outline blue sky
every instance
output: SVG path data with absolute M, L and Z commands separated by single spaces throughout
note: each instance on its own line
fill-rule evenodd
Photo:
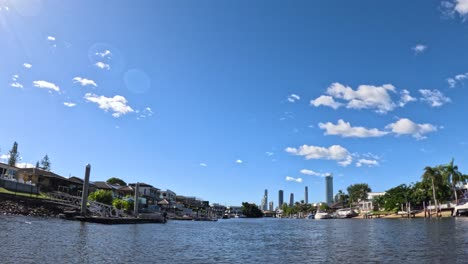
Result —
M 325 201 L 324 173 L 333 173 L 335 190 L 344 189 L 352 183 L 367 182 L 374 191 L 383 191 L 394 186 L 419 180 L 424 166 L 446 163 L 453 157 L 463 172 L 468 172 L 467 128 L 462 114 L 467 112 L 468 46 L 468 1 L 296 1 L 292 2 L 276 1 L 121 1 L 117 4 L 106 1 L 36 1 L 0 1 L 0 110 L 2 114 L 0 148 L 4 158 L 14 141 L 18 141 L 23 163 L 33 164 L 47 153 L 51 159 L 53 171 L 64 176 L 83 176 L 85 163 L 92 163 L 92 180 L 104 180 L 117 176 L 129 182 L 146 182 L 158 187 L 228 205 L 238 205 L 243 201 L 260 202 L 264 189 L 268 189 L 276 207 L 278 190 L 283 189 L 287 198 L 292 191 L 298 200 L 303 199 L 303 186 L 309 186 L 309 201 Z

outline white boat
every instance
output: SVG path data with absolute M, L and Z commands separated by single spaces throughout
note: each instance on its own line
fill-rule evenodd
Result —
M 350 218 L 354 217 L 358 215 L 353 209 L 349 208 L 343 208 L 345 209 L 340 209 L 336 211 L 336 217 L 339 218 Z
M 462 199 L 460 199 L 458 205 L 456 206 L 455 207 L 453 211 L 453 216 L 458 216 L 462 214 L 466 214 L 468 211 L 468 192 L 465 192 Z
M 324 212 L 318 212 L 316 213 L 314 218 L 317 219 L 328 219 L 332 217 L 328 214 L 329 213 Z

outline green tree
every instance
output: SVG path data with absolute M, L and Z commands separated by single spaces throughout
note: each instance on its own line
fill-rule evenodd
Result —
M 329 208 L 328 204 L 326 203 L 321 203 L 319 207 L 320 211 L 327 211 Z
M 452 189 L 453 195 L 455 199 L 456 204 L 458 204 L 458 196 L 456 190 L 456 186 L 461 182 L 465 182 L 466 180 L 466 175 L 464 175 L 458 170 L 458 166 L 454 164 L 454 160 L 453 157 L 451 161 L 449 164 L 441 166 L 442 172 L 443 173 L 446 180 L 450 181 Z
M 111 191 L 107 190 L 97 190 L 89 195 L 88 198 L 89 200 L 99 202 L 105 204 L 112 205 L 113 200 L 113 196 Z
M 15 141 L 12 148 L 9 152 L 9 156 L 8 163 L 9 166 L 15 166 L 19 158 L 18 145 L 19 144 Z
M 126 186 L 127 184 L 126 182 L 119 178 L 113 177 L 111 179 L 110 177 L 107 181 L 107 183 L 112 184 L 119 184 L 121 186 Z
M 36 169 L 40 169 L 39 161 L 37 161 L 35 167 Z
M 259 218 L 263 217 L 263 212 L 259 209 L 257 205 L 253 203 L 254 204 L 246 203 L 248 202 L 243 202 L 242 205 L 242 214 L 249 218 Z
M 365 183 L 358 183 L 360 184 L 356 184 L 350 185 L 347 189 L 347 190 L 351 203 L 356 203 L 360 201 L 366 200 L 367 198 L 368 193 L 371 192 L 371 188 Z
M 410 195 L 412 190 L 413 189 L 405 184 L 402 184 L 397 186 L 386 191 L 386 193 L 383 197 L 384 201 L 385 201 L 383 205 L 386 211 L 393 211 L 397 212 L 401 205 L 410 202 Z
M 42 160 L 41 161 L 41 169 L 45 170 L 46 171 L 50 171 L 51 169 L 51 163 L 49 158 L 47 154 L 46 154 Z
M 349 196 L 341 190 L 340 189 L 336 195 L 335 195 L 334 199 L 335 203 L 339 203 L 344 207 L 346 206 L 344 205 L 348 203 Z
M 424 168 L 424 172 L 422 176 L 423 180 L 427 180 L 431 182 L 433 198 L 434 199 L 435 207 L 438 208 L 437 204 L 438 205 L 436 193 L 436 186 L 439 186 L 443 184 L 444 180 L 441 171 L 440 167 L 433 167 L 427 166 Z

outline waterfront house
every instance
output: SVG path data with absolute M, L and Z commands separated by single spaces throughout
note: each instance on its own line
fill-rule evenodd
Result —
M 367 194 L 367 198 L 368 199 L 359 201 L 358 205 L 361 210 L 364 211 L 373 211 L 374 209 L 374 204 L 373 202 L 375 198 L 385 195 L 386 192 L 370 192 Z
M 0 164 L 0 178 L 4 179 L 15 180 L 16 180 L 16 176 L 18 169 L 17 167 L 11 166 L 7 164 L 1 163 Z
M 148 202 L 148 204 L 153 204 L 153 205 L 157 204 L 158 200 L 160 200 L 160 189 L 157 188 L 149 184 L 143 183 L 139 183 L 139 196 L 142 197 L 146 198 Z M 128 184 L 128 186 L 134 189 L 136 188 L 136 183 L 132 183 Z
M 44 170 L 36 168 L 25 168 L 23 169 L 18 169 L 17 176 L 18 182 L 29 182 L 39 187 L 41 192 L 51 192 L 58 191 L 68 193 L 73 195 L 77 195 L 80 190 L 82 190 L 82 184 L 80 185 L 76 179 L 69 179 L 49 171 Z
M 133 197 L 134 195 L 134 191 L 133 187 L 129 186 L 123 186 L 118 189 L 118 197 L 120 198 L 129 197 L 127 196 Z
M 119 197 L 119 189 L 123 186 L 121 186 L 118 184 L 112 184 L 102 181 L 95 181 L 93 183 L 96 189 L 99 190 L 111 191 L 113 195 L 113 197 Z
M 161 191 L 160 194 L 160 198 L 163 199 L 167 200 L 170 204 L 175 204 L 176 202 L 176 193 L 168 189 L 164 191 Z

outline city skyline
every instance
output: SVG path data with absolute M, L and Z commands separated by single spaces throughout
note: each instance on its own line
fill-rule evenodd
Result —
M 464 132 L 468 127 L 462 116 L 468 107 L 463 101 L 468 95 L 467 84 L 468 74 L 466 44 L 468 40 L 466 16 L 468 11 L 459 1 L 328 1 L 298 1 L 288 5 L 275 1 L 223 2 L 199 3 L 195 1 L 127 1 L 112 6 L 111 13 L 107 2 L 84 0 L 79 2 L 52 0 L 48 1 L 0 1 L 0 59 L 0 110 L 5 116 L 1 125 L 0 162 L 8 161 L 8 152 L 16 140 L 21 158 L 18 167 L 32 167 L 47 154 L 51 161 L 53 172 L 63 176 L 83 177 L 85 164 L 92 164 L 91 181 L 104 181 L 115 176 L 129 182 L 145 182 L 158 188 L 227 205 L 239 205 L 243 202 L 258 202 L 263 189 L 271 190 L 268 200 L 277 202 L 276 190 L 292 193 L 301 201 L 305 186 L 309 187 L 308 202 L 322 202 L 327 193 L 323 185 L 326 174 L 333 173 L 334 192 L 355 183 L 367 183 L 375 193 L 420 180 L 424 167 L 448 163 L 453 157 L 462 171 L 468 169 L 468 143 Z

